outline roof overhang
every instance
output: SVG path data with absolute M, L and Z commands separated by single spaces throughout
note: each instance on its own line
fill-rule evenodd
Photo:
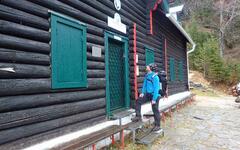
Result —
M 179 5 L 181 6 L 170 7 L 169 9 L 169 13 L 175 13 L 179 12 L 183 10 L 184 5 Z
M 179 23 L 172 15 L 173 14 L 168 14 L 170 13 L 166 14 L 166 17 L 169 18 L 169 19 L 177 28 L 184 36 L 192 46 L 192 50 L 191 48 L 188 52 L 188 54 L 194 51 L 196 46 L 196 45 L 190 36 L 183 28 Z

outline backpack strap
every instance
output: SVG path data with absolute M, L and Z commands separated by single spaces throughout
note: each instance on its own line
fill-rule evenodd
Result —
M 151 77 L 151 80 L 147 78 L 147 80 L 151 82 L 153 85 L 153 81 L 154 77 L 158 75 L 156 72 L 155 75 L 154 73 Z

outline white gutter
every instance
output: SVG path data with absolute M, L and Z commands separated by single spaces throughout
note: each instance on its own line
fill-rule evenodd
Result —
M 194 51 L 196 47 L 196 45 L 193 41 L 191 37 L 189 35 L 178 22 L 172 15 L 173 14 L 166 14 L 166 17 L 169 18 L 169 19 L 178 29 L 185 37 L 192 46 L 192 50 L 191 48 L 188 52 L 187 50 L 187 63 L 188 79 L 188 87 L 190 87 L 189 78 L 189 62 L 188 55 Z

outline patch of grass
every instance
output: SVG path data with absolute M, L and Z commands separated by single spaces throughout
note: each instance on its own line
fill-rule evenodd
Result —
M 132 136 L 131 134 L 126 137 L 125 138 L 125 142 L 124 140 L 125 145 L 124 149 L 127 150 L 148 150 L 146 146 L 141 144 L 133 144 L 132 140 Z M 111 150 L 119 150 L 120 148 L 121 143 L 118 141 L 113 145 L 111 145 L 106 149 Z
M 197 89 L 192 89 L 191 92 L 199 96 L 208 96 L 215 97 L 219 97 L 219 95 L 215 92 L 211 90 L 207 90 Z

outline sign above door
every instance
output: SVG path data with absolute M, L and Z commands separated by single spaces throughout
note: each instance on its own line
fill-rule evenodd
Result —
M 121 22 L 121 18 L 119 14 L 117 13 L 115 13 L 114 16 L 114 18 L 112 18 L 108 16 L 108 26 L 121 32 L 125 34 L 126 34 L 126 25 Z M 118 9 L 118 12 L 121 8 L 121 1 L 119 0 L 114 0 L 114 5 L 117 11 Z

